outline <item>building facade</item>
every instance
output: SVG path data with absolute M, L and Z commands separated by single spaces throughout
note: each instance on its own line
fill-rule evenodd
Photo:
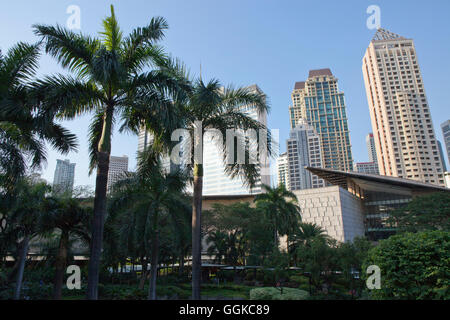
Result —
M 311 70 L 307 80 L 303 82 L 297 82 L 292 93 L 292 106 L 290 106 L 290 120 L 291 128 L 294 129 L 302 118 L 315 129 L 320 138 L 322 159 L 324 167 L 339 170 L 349 171 L 353 170 L 353 160 L 345 104 L 344 93 L 340 92 L 337 84 L 338 80 L 332 73 L 330 69 L 321 69 L 317 70 Z
M 443 135 L 445 148 L 447 156 L 447 159 L 449 162 L 450 165 L 450 120 L 448 120 L 441 124 L 442 133 Z
M 323 187 L 325 182 L 305 169 L 307 167 L 323 167 L 320 138 L 314 128 L 307 123 L 305 119 L 298 119 L 296 122 L 296 127 L 291 129 L 289 138 L 287 142 L 288 176 L 289 174 L 289 191 Z
M 441 160 L 442 165 L 444 173 L 447 171 L 447 168 L 445 159 L 445 155 L 441 142 L 438 140 L 437 139 L 439 153 Z
M 428 103 L 418 62 L 413 40 L 405 38 L 381 28 L 376 33 L 365 53 L 362 67 L 377 155 L 380 174 L 385 175 L 416 180 L 437 185 L 444 186 L 443 170 Z
M 205 133 L 203 140 L 203 195 L 240 195 L 261 193 L 263 191 L 262 184 L 270 185 L 270 169 L 269 160 L 267 155 L 259 156 L 259 176 L 254 187 L 251 189 L 245 185 L 241 177 L 230 178 L 224 171 L 225 170 L 223 157 L 215 142 L 210 134 Z M 237 108 L 242 112 L 248 115 L 253 119 L 258 121 L 265 126 L 267 126 L 267 113 L 259 113 L 255 107 L 251 105 L 244 105 Z M 152 144 L 153 139 L 151 133 L 143 129 L 139 133 L 138 147 L 138 151 L 142 151 L 147 147 Z M 169 155 L 162 156 L 162 164 L 166 171 L 172 171 L 180 166 L 172 162 Z M 256 84 L 248 87 L 249 91 L 261 94 L 265 94 Z M 189 161 L 183 157 L 183 152 L 181 151 L 180 155 L 183 167 L 184 161 Z M 191 190 L 190 186 L 187 190 Z
M 377 162 L 360 162 L 359 163 L 355 163 L 355 167 L 354 171 L 361 173 L 375 174 L 379 174 Z
M 59 193 L 62 192 L 71 192 L 73 189 L 74 181 L 75 167 L 76 163 L 70 163 L 69 159 L 63 160 L 57 159 L 57 162 L 54 175 L 53 186 L 55 191 Z
M 374 138 L 373 133 L 369 133 L 366 137 L 366 143 L 368 151 L 369 162 L 377 162 L 377 156 Z
M 117 156 L 110 156 L 109 168 L 108 175 L 107 186 L 107 190 L 110 191 L 113 185 L 122 178 L 127 171 L 128 173 L 128 157 L 125 155 L 121 157 Z
M 143 128 L 141 128 L 138 138 L 138 153 L 143 152 L 147 148 L 152 145 L 153 141 L 153 137 L 151 133 Z M 167 173 L 172 172 L 179 169 L 180 167 L 181 166 L 174 163 L 170 160 L 170 155 L 163 155 L 161 158 L 161 162 L 163 170 Z M 182 157 L 182 153 L 181 151 L 180 157 Z
M 254 187 L 251 189 L 245 185 L 243 179 L 239 177 L 232 178 L 224 173 L 224 163 L 222 154 L 213 140 L 211 135 L 205 134 L 203 145 L 203 167 L 204 171 L 203 182 L 203 195 L 231 195 L 254 194 L 263 192 L 262 184 L 270 185 L 270 179 L 269 160 L 267 156 L 260 156 L 258 160 L 259 164 L 259 176 Z M 237 109 L 267 127 L 267 113 L 259 113 L 257 109 L 251 105 L 243 105 Z M 252 85 L 248 87 L 250 92 L 264 94 L 262 90 L 256 85 Z
M 290 185 L 289 180 L 289 176 L 288 165 L 289 167 L 287 152 L 286 152 L 282 154 L 277 158 L 277 175 L 278 185 L 279 185 L 283 184 L 289 191 Z
M 375 241 L 389 237 L 396 232 L 395 226 L 389 223 L 390 214 L 397 209 L 405 206 L 415 197 L 436 192 L 450 192 L 450 190 L 440 186 L 411 180 L 394 177 L 351 172 L 347 172 L 318 168 L 307 168 L 311 171 L 333 185 L 346 190 L 359 200 L 360 206 L 359 212 L 364 218 L 365 235 L 370 239 Z M 351 208 L 343 208 L 344 213 L 352 213 L 353 221 L 359 214 L 354 212 L 358 208 L 354 206 Z
M 444 175 L 445 180 L 446 188 L 450 188 L 450 172 L 445 172 Z

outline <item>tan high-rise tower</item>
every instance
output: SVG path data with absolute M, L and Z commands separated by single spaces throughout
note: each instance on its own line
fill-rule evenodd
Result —
M 379 170 L 381 175 L 393 176 L 415 180 L 444 186 L 443 170 L 428 103 L 418 62 L 413 40 L 405 38 L 381 28 L 380 27 L 370 43 L 363 59 L 363 72 L 377 154 Z

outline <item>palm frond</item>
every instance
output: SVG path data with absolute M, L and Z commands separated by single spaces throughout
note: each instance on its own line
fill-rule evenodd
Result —
M 111 15 L 103 20 L 103 25 L 104 31 L 100 33 L 103 37 L 103 43 L 107 49 L 107 50 L 112 51 L 119 51 L 122 40 L 122 33 L 118 24 L 115 14 L 113 4 L 110 8 L 111 10 Z
M 32 90 L 31 95 L 37 102 L 41 111 L 46 113 L 50 112 L 63 119 L 72 119 L 75 117 L 91 111 L 93 109 L 103 105 L 104 98 L 101 92 L 93 82 L 84 82 L 69 76 L 59 75 L 48 76 L 36 81 L 31 84 Z
M 96 39 L 90 37 L 75 33 L 58 25 L 56 27 L 43 25 L 33 25 L 34 33 L 45 41 L 45 52 L 56 58 L 63 68 L 67 68 L 81 77 L 83 77 L 87 75 L 92 62 L 92 58 L 99 47 L 101 43 Z
M 23 42 L 19 42 L 8 51 L 6 56 L 2 60 L 2 66 L 0 70 L 0 77 L 2 80 L 2 85 L 8 84 L 11 87 L 21 84 L 23 84 L 30 80 L 35 74 L 38 67 L 38 60 L 40 56 L 40 43 L 31 45 Z

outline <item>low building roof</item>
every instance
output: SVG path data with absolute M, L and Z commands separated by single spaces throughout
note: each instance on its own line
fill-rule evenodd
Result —
M 425 183 L 418 181 L 389 176 L 378 175 L 365 173 L 353 172 L 347 172 L 336 170 L 310 167 L 306 167 L 307 170 L 334 185 L 340 186 L 348 190 L 348 185 L 349 179 L 354 183 L 360 186 L 362 189 L 383 192 L 389 192 L 393 190 L 404 191 L 409 191 L 413 193 L 418 192 L 430 192 L 445 191 L 450 192 L 450 189 L 436 185 Z

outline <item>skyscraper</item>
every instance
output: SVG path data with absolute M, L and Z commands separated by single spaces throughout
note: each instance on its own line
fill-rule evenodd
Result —
M 112 186 L 123 177 L 124 173 L 128 172 L 128 157 L 125 155 L 121 157 L 117 156 L 110 156 L 109 168 L 108 175 L 107 186 L 107 190 L 110 191 Z
M 259 161 L 260 167 L 266 169 L 267 172 L 260 172 L 256 185 L 251 189 L 243 185 L 243 180 L 239 177 L 232 178 L 224 173 L 224 167 L 223 158 L 216 145 L 209 134 L 205 134 L 203 144 L 203 167 L 204 171 L 203 180 L 203 195 L 220 195 L 253 194 L 262 192 L 262 184 L 270 185 L 269 160 L 267 156 L 260 157 Z M 253 119 L 258 121 L 266 126 L 267 124 L 267 113 L 259 113 L 255 107 L 251 105 L 244 105 L 239 107 L 240 111 L 247 114 Z M 138 147 L 138 151 L 142 151 L 153 142 L 152 134 L 143 129 L 139 133 Z M 163 166 L 167 171 L 171 171 L 179 166 L 170 161 L 170 156 L 166 155 L 161 158 Z M 262 90 L 256 85 L 252 85 L 248 87 L 251 91 L 263 94 Z M 183 151 L 180 152 L 181 161 L 190 161 L 183 156 Z
M 287 152 L 286 152 L 282 154 L 277 158 L 277 169 L 278 185 L 284 184 L 287 189 L 290 190 L 289 178 L 288 163 L 288 159 Z
M 354 171 L 362 173 L 377 174 L 379 174 L 379 171 L 377 161 L 377 157 L 375 145 L 374 138 L 372 133 L 369 133 L 366 137 L 366 143 L 368 151 L 369 161 L 367 162 L 360 162 L 356 163 L 354 167 Z
M 66 192 L 70 192 L 73 190 L 74 180 L 75 167 L 76 163 L 70 163 L 70 159 L 63 160 L 57 159 L 57 162 L 55 170 L 53 183 L 54 191 L 58 193 Z
M 450 120 L 447 120 L 441 124 L 441 127 L 444 139 L 444 143 L 447 155 L 447 159 L 449 162 L 450 164 Z
M 354 170 L 359 173 L 378 174 L 379 174 L 379 172 L 378 167 L 376 162 L 359 162 L 355 164 L 355 166 Z
M 250 189 L 246 186 L 243 185 L 243 181 L 240 177 L 236 177 L 233 179 L 224 173 L 224 167 L 222 155 L 219 151 L 214 141 L 205 134 L 203 146 L 204 161 L 203 165 L 204 169 L 203 186 L 203 195 L 222 195 L 251 194 L 261 193 L 263 191 L 262 184 L 270 185 L 270 172 L 261 172 L 254 188 Z M 251 105 L 244 105 L 239 107 L 239 111 L 243 112 L 253 119 L 258 121 L 265 126 L 267 126 L 267 113 L 259 113 L 257 109 Z M 269 161 L 267 156 L 260 156 L 259 161 L 260 167 L 267 170 L 269 167 Z M 256 93 L 263 94 L 263 92 L 255 83 L 247 88 Z
M 412 39 L 407 39 L 381 28 L 376 33 L 365 53 L 362 67 L 378 159 L 380 174 L 416 180 L 437 185 L 444 185 L 443 170 L 426 95 L 413 41 Z
M 344 93 L 339 91 L 337 83 L 338 79 L 334 77 L 330 69 L 320 69 L 318 70 L 311 70 L 307 80 L 303 82 L 297 82 L 292 93 L 292 106 L 289 108 L 290 112 L 290 123 L 292 129 L 296 127 L 300 119 L 304 119 L 310 125 L 315 129 L 320 138 L 322 159 L 324 168 L 346 171 L 353 171 L 353 160 L 346 111 L 346 107 L 344 97 Z
M 373 133 L 369 133 L 366 137 L 366 143 L 368 151 L 369 161 L 370 162 L 377 162 L 377 156 L 374 138 Z
M 312 126 L 308 125 L 305 119 L 298 119 L 296 122 L 296 127 L 290 131 L 290 137 L 287 141 L 288 166 L 289 182 L 289 190 L 298 190 L 322 187 L 324 186 L 324 181 L 306 170 L 305 167 L 323 167 L 323 163 L 321 153 L 320 137 Z
M 142 128 L 139 133 L 138 140 L 138 152 L 142 152 L 153 143 L 153 137 L 151 133 L 143 128 Z M 162 155 L 161 160 L 162 166 L 165 172 L 172 172 L 178 168 L 179 168 L 179 166 L 173 163 L 170 159 L 170 155 Z
M 441 158 L 442 168 L 443 166 L 443 171 L 446 172 L 447 170 L 445 159 L 445 157 L 442 145 L 440 141 L 438 140 L 437 139 L 439 154 Z

